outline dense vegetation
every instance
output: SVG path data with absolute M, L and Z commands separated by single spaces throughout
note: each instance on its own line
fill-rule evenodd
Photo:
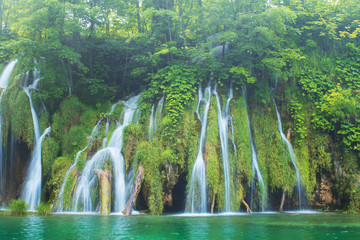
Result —
M 278 1 L 206 0 L 31 0 L 0 0 L 0 61 L 4 63 L 16 58 L 18 62 L 2 99 L 3 125 L 3 142 L 6 147 L 11 136 L 32 150 L 34 134 L 28 99 L 22 89 L 27 71 L 41 70 L 42 79 L 34 96 L 42 132 L 48 125 L 52 126 L 51 136 L 45 139 L 43 147 L 43 201 L 55 205 L 66 172 L 73 162 L 76 154 L 88 144 L 91 131 L 101 117 L 106 117 L 110 123 L 109 131 L 113 132 L 123 107 L 121 103 L 110 113 L 111 104 L 135 92 L 142 91 L 139 124 L 130 124 L 125 131 L 123 152 L 127 168 L 142 162 L 145 169 L 145 180 L 139 205 L 154 214 L 185 209 L 185 184 L 190 181 L 192 167 L 196 158 L 200 124 L 195 114 L 198 84 L 206 85 L 208 81 L 218 85 L 219 93 L 225 103 L 230 84 L 234 87 L 234 97 L 230 107 L 233 120 L 236 155 L 231 154 L 233 210 L 239 210 L 243 199 L 248 200 L 251 181 L 253 177 L 247 115 L 249 115 L 262 173 L 275 210 L 285 187 L 291 197 L 296 183 L 294 171 L 278 131 L 273 97 L 277 103 L 283 120 L 283 132 L 288 132 L 298 160 L 301 177 L 310 204 L 315 207 L 360 211 L 360 37 L 360 0 L 325 1 L 321 0 L 307 1 L 292 0 Z M 216 112 L 216 103 L 213 96 L 209 116 L 205 156 L 207 164 L 208 202 L 220 212 L 224 209 L 224 182 Z M 86 159 L 102 146 L 105 126 L 104 121 L 92 147 L 81 154 L 76 168 L 69 174 L 64 193 L 64 208 L 70 209 L 77 178 L 84 167 Z M 151 108 L 165 95 L 164 110 L 158 119 L 158 129 L 151 142 L 147 135 Z M 324 200 L 323 191 L 330 191 L 330 199 Z M 247 96 L 240 90 L 247 85 Z M 19 197 L 19 191 L 10 197 Z M 43 204 L 45 214 L 49 209 Z

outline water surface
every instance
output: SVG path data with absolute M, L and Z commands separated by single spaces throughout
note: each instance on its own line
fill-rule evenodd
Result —
M 120 216 L 74 215 L 29 216 L 21 217 L 0 216 L 0 239 L 123 239 L 208 239 L 312 239 L 316 240 L 327 239 L 360 239 L 360 215 L 347 215 L 331 213 L 294 213 L 276 214 L 272 213 L 248 215 L 244 214 L 238 215 L 192 216 L 177 215 L 173 216 L 157 216 L 141 215 L 128 217 Z

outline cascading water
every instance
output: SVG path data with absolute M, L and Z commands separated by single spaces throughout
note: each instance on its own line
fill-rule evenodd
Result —
M 149 131 L 148 135 L 149 137 L 149 141 L 152 141 L 157 129 L 157 121 L 162 112 L 163 105 L 164 99 L 164 95 L 159 101 L 157 106 L 155 110 L 155 106 L 153 104 L 152 108 L 149 125 Z
M 111 160 L 113 170 L 114 182 L 114 212 L 121 212 L 125 207 L 127 195 L 126 197 L 125 165 L 124 158 L 121 152 L 123 145 L 123 131 L 126 126 L 128 126 L 135 116 L 140 95 L 137 95 L 124 102 L 123 119 L 123 123 L 119 125 L 113 133 L 111 138 L 106 148 L 104 148 L 97 152 L 91 159 L 86 162 L 84 169 L 78 181 L 77 188 L 74 199 L 73 208 L 76 212 L 81 205 L 80 210 L 87 212 L 94 211 L 91 196 L 91 189 L 95 188 L 96 180 L 94 170 L 100 167 L 103 167 L 106 160 Z
M 41 192 L 41 188 L 42 168 L 41 157 L 42 143 L 46 135 L 50 133 L 51 128 L 49 126 L 40 137 L 40 130 L 38 118 L 34 108 L 30 92 L 31 89 L 36 89 L 37 85 L 41 78 L 38 71 L 35 71 L 34 76 L 34 83 L 28 87 L 24 88 L 24 92 L 26 93 L 29 98 L 31 111 L 33 120 L 34 130 L 34 137 L 35 135 L 34 144 L 34 148 L 31 159 L 29 169 L 28 167 L 27 175 L 22 195 L 22 197 L 25 201 L 25 202 L 29 204 L 29 210 L 34 211 L 36 206 L 40 203 Z
M 0 86 L 1 90 L 0 101 L 0 195 L 3 196 L 4 192 L 4 172 L 7 170 L 3 168 L 4 162 L 3 145 L 2 140 L 2 110 L 1 112 L 2 106 L 1 106 L 3 95 L 5 91 L 5 90 L 8 86 L 9 79 L 12 72 L 17 62 L 17 60 L 13 60 L 5 67 L 0 77 Z
M 228 144 L 229 134 L 229 123 L 231 119 L 229 108 L 230 102 L 233 97 L 233 93 L 232 86 L 230 86 L 227 100 L 223 112 L 221 108 L 220 98 L 215 88 L 214 92 L 217 102 L 218 124 L 221 145 L 223 165 L 224 174 L 225 188 L 225 212 L 231 212 L 231 201 L 230 178 L 230 164 Z
M 149 124 L 149 128 L 148 133 L 149 141 L 152 141 L 153 139 L 153 137 L 155 133 L 154 121 L 155 117 L 155 105 L 153 104 L 152 106 L 150 118 Z
M 59 202 L 58 211 L 61 212 L 62 212 L 64 207 L 63 198 L 64 191 L 66 182 L 70 173 L 74 168 L 77 164 L 78 160 L 80 156 L 86 149 L 91 148 L 92 144 L 93 144 L 95 139 L 98 134 L 98 133 L 102 119 L 98 121 L 98 122 L 92 131 L 90 136 L 90 140 L 88 145 L 83 149 L 78 152 L 77 153 L 74 162 L 67 171 L 65 175 L 64 180 L 59 193 Z
M 22 197 L 25 201 L 25 202 L 29 204 L 29 210 L 34 211 L 36 206 L 40 204 L 41 190 L 42 167 L 41 161 L 41 157 L 42 143 L 46 135 L 50 133 L 51 127 L 48 127 L 43 133 L 37 141 L 34 151 L 32 155 L 31 162 L 29 167 Z
M 259 182 L 261 191 L 261 203 L 262 211 L 264 211 L 266 202 L 267 196 L 266 188 L 260 171 L 257 159 L 257 154 L 254 141 L 253 142 L 252 131 L 250 121 L 248 113 L 248 107 L 246 97 L 246 89 L 244 86 L 243 91 L 243 95 L 246 106 L 246 111 L 248 122 L 249 134 L 251 146 L 252 158 L 252 168 L 253 176 L 256 172 L 257 181 Z M 251 186 L 251 209 L 253 206 L 253 194 L 255 190 L 255 184 L 254 179 L 252 179 Z
M 287 147 L 290 154 L 291 160 L 295 169 L 297 180 L 298 195 L 299 207 L 301 210 L 301 182 L 300 173 L 297 166 L 297 163 L 294 151 L 291 144 L 286 137 L 282 130 L 281 116 L 280 116 L 275 100 L 273 99 L 274 104 L 275 106 L 278 122 L 279 132 L 281 136 L 283 143 L 285 143 Z
M 16 63 L 17 63 L 17 60 L 14 60 L 7 64 L 7 65 L 4 69 L 0 77 L 0 87 L 1 89 L 5 89 L 7 88 L 10 76 L 14 68 Z
M 203 152 L 205 141 L 207 125 L 207 120 L 211 97 L 211 87 L 209 83 L 203 94 L 202 89 L 200 84 L 198 94 L 198 101 L 196 113 L 201 123 L 201 130 L 200 134 L 198 152 L 196 160 L 192 170 L 189 195 L 188 196 L 187 208 L 187 212 L 192 213 L 206 213 L 207 209 L 206 205 L 207 201 L 206 184 L 206 166 L 205 161 L 203 157 Z M 201 117 L 199 111 L 202 104 L 204 105 L 204 109 Z
M 107 138 L 108 138 L 109 126 L 109 121 L 108 117 L 106 122 L 105 129 L 105 138 L 103 140 L 103 148 L 107 147 L 106 146 Z

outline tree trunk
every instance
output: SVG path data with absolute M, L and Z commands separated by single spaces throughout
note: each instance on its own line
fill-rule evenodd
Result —
M 100 186 L 101 209 L 100 212 L 102 214 L 110 214 L 111 208 L 111 174 L 109 170 L 101 170 L 95 169 L 94 171 L 98 178 L 99 178 Z
M 283 210 L 285 199 L 286 193 L 285 195 L 286 191 L 286 186 L 283 191 L 281 202 L 280 209 L 279 207 L 279 212 L 283 212 Z
M 247 210 L 247 214 L 248 213 L 252 214 L 252 212 L 249 206 L 245 201 L 243 198 L 242 202 L 245 206 Z
M 211 213 L 213 213 L 214 207 L 215 205 L 216 191 L 214 191 L 212 202 L 211 209 Z
M 141 189 L 141 187 L 144 177 L 144 168 L 142 164 L 140 163 L 138 167 L 136 177 L 132 187 L 131 193 L 126 205 L 125 209 L 122 212 L 122 213 L 127 216 L 132 214 L 131 213 L 135 204 L 135 202 L 139 193 Z
M 291 136 L 291 128 L 289 128 L 287 134 L 287 136 L 286 137 L 289 142 L 290 142 Z

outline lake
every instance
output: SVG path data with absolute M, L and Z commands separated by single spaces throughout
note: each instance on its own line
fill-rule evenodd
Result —
M 92 215 L 66 215 L 54 214 L 50 216 L 41 216 L 31 215 L 22 217 L 14 216 L 0 216 L 0 239 L 7 239 L 123 239 L 193 239 L 197 240 L 202 239 L 310 239 L 318 240 L 325 239 L 360 239 L 360 215 L 349 215 L 334 213 L 306 213 L 294 212 L 292 213 L 261 213 L 250 215 L 242 214 L 197 216 L 175 215 L 152 216 L 148 215 L 137 215 L 128 217 L 113 215 L 108 216 Z

